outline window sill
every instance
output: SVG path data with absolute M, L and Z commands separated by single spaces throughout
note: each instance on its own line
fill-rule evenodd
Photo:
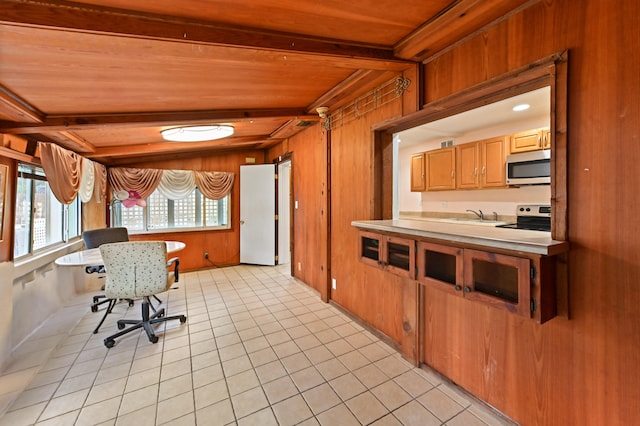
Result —
M 226 226 L 222 227 L 196 228 L 168 228 L 148 230 L 149 231 L 141 230 L 129 230 L 129 234 L 132 235 L 160 234 L 196 232 L 226 231 L 227 231 L 233 228 L 230 226 Z
M 83 241 L 79 238 L 46 251 L 14 261 L 14 279 L 18 279 L 33 272 L 52 265 L 57 258 L 67 254 L 73 252 L 83 249 L 84 245 Z

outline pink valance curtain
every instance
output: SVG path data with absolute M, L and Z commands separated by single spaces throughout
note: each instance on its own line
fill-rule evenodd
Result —
M 50 188 L 57 199 L 64 204 L 70 204 L 76 197 L 81 184 L 82 172 L 82 157 L 71 151 L 62 148 L 52 143 L 40 143 L 40 152 L 42 163 Z
M 108 168 L 108 181 L 111 186 L 113 191 L 116 192 L 124 190 L 129 191 L 136 191 L 141 199 L 145 199 L 150 196 L 157 187 L 162 177 L 162 170 L 158 169 L 119 168 Z
M 188 171 L 153 169 L 119 168 L 108 168 L 108 181 L 114 192 L 123 191 L 136 191 L 142 199 L 146 198 L 158 188 L 168 199 L 180 199 L 192 192 L 195 187 L 199 188 L 204 196 L 211 199 L 221 199 L 230 193 L 234 182 L 235 173 L 200 171 Z
M 81 201 L 86 202 L 90 201 L 92 195 L 96 196 L 98 203 L 106 198 L 106 168 L 101 164 L 93 162 L 71 151 L 52 143 L 39 142 L 40 154 L 42 165 L 50 187 L 55 197 L 63 204 L 71 204 L 80 193 Z
M 235 177 L 234 173 L 199 171 L 194 171 L 194 177 L 197 186 L 205 197 L 216 200 L 224 197 L 231 192 Z

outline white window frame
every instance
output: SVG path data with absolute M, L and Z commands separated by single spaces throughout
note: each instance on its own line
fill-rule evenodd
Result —
M 38 255 L 51 251 L 64 244 L 81 237 L 82 223 L 82 204 L 78 197 L 70 205 L 59 203 L 62 210 L 56 213 L 60 221 L 60 239 L 34 249 L 35 245 L 37 221 L 36 222 L 37 211 L 34 205 L 36 198 L 36 193 L 35 188 L 38 181 L 43 182 L 47 182 L 47 193 L 44 198 L 48 201 L 55 198 L 51 190 L 43 168 L 37 165 L 22 162 L 18 164 L 18 172 L 16 178 L 16 202 L 14 207 L 16 220 L 14 224 L 14 259 L 26 259 L 31 256 Z M 18 209 L 22 208 L 18 192 L 19 184 L 18 179 L 29 179 L 31 187 L 28 203 L 29 225 L 28 233 L 29 237 L 27 243 L 26 251 L 18 253 L 16 249 L 16 244 L 18 244 Z M 76 211 L 75 223 L 74 230 L 70 226 L 70 211 Z M 47 209 L 47 221 L 51 217 L 53 212 Z M 22 170 L 26 168 L 31 170 L 30 172 Z M 69 209 L 73 205 L 76 209 Z M 54 228 L 53 223 L 50 228 Z
M 194 190 L 196 193 L 195 202 L 203 202 L 204 210 L 196 206 L 196 220 L 198 220 L 198 214 L 203 223 L 201 226 L 170 226 L 175 224 L 175 200 L 167 199 L 163 195 L 167 202 L 167 227 L 155 227 L 151 224 L 151 212 L 147 201 L 147 206 L 143 207 L 137 206 L 127 208 L 122 205 L 121 201 L 113 201 L 111 207 L 111 226 L 126 226 L 130 234 L 136 234 L 190 232 L 197 231 L 226 230 L 231 229 L 231 193 L 219 200 L 206 199 L 197 188 Z M 213 202 L 220 203 L 226 203 L 226 223 L 219 225 L 206 225 L 206 205 Z M 142 209 L 142 228 L 133 228 L 128 224 L 123 222 L 122 213 L 128 209 Z M 152 195 L 159 194 L 158 189 Z

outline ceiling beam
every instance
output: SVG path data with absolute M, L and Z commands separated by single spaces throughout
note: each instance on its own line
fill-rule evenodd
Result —
M 0 112 L 9 117 L 15 121 L 21 121 L 37 123 L 41 121 L 44 115 L 42 113 L 8 89 L 0 85 Z
M 2 0 L 0 4 L 0 22 L 9 24 L 102 34 L 180 42 L 209 44 L 234 47 L 342 57 L 352 59 L 366 59 L 376 61 L 387 61 L 406 62 L 394 57 L 392 46 L 370 45 L 348 41 L 330 39 L 251 28 L 234 26 L 200 20 L 182 18 L 62 1 L 42 0 L 35 2 L 28 2 L 16 0 Z
M 142 126 L 165 126 L 178 124 L 183 125 L 211 123 L 226 121 L 248 120 L 262 118 L 271 118 L 275 117 L 290 118 L 307 115 L 303 109 L 291 108 L 283 109 L 226 110 L 183 111 L 167 112 L 98 114 L 84 115 L 46 116 L 41 123 L 16 123 L 4 121 L 0 121 L 0 133 L 19 134 L 28 134 L 57 131 L 75 131 L 95 129 L 102 129 L 115 126 L 119 128 L 134 128 Z
M 452 5 L 430 20 L 426 22 L 406 37 L 397 43 L 394 48 L 394 55 L 399 58 L 416 61 L 423 61 L 458 40 L 522 7 L 527 7 L 541 0 L 456 0 Z

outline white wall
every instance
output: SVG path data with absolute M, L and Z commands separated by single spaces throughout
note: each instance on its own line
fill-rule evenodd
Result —
M 94 277 L 86 275 L 83 267 L 58 267 L 53 263 L 57 257 L 82 248 L 82 242 L 78 241 L 42 256 L 23 263 L 5 262 L 0 263 L 0 333 L 0 371 L 9 367 L 14 360 L 12 355 L 22 342 L 42 326 L 45 321 L 63 307 L 75 294 L 97 290 L 100 286 Z M 89 309 L 91 298 L 87 295 L 87 309 Z
M 454 139 L 454 145 L 480 140 L 496 136 L 509 134 L 524 130 L 548 126 L 548 122 L 543 119 L 539 119 L 495 127 L 487 128 L 461 135 L 455 138 L 443 137 L 404 147 L 400 142 L 398 153 L 398 172 L 397 176 L 398 192 L 398 212 L 434 212 L 465 213 L 466 209 L 483 210 L 487 218 L 494 211 L 501 215 L 515 216 L 517 204 L 550 204 L 550 185 L 530 186 L 525 186 L 518 188 L 493 189 L 410 192 L 410 158 L 412 154 L 440 148 L 440 141 Z

